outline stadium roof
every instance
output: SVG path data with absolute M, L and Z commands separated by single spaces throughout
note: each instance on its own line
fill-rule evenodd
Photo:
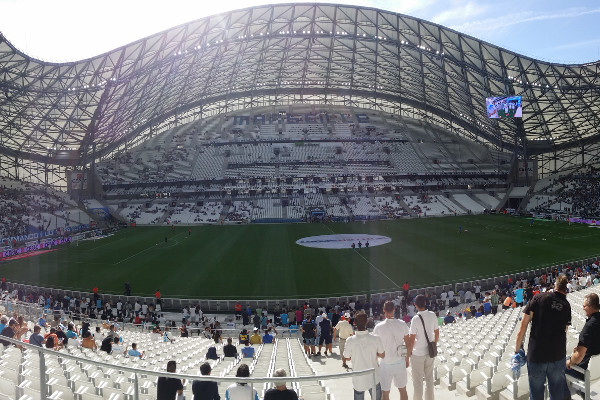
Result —
M 140 138 L 164 126 L 203 116 L 258 106 L 303 102 L 373 108 L 400 113 L 406 110 L 499 148 L 528 147 L 528 152 L 540 153 L 597 142 L 599 134 L 600 62 L 581 65 L 561 65 L 531 59 L 438 25 L 408 16 L 370 8 L 325 4 L 294 4 L 253 7 L 207 17 L 156 34 L 90 59 L 60 64 L 35 60 L 19 51 L 0 34 L 0 154 L 61 165 L 76 164 L 109 154 L 123 144 Z M 485 98 L 498 95 L 519 95 L 523 97 L 523 125 L 516 120 L 489 120 L 485 111 Z

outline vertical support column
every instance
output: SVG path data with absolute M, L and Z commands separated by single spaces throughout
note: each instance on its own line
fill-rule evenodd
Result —
M 40 383 L 40 393 L 42 393 L 45 399 L 48 395 L 48 389 L 46 383 L 46 379 L 45 362 L 44 353 L 40 350 L 38 351 L 39 357 Z
M 139 400 L 139 384 L 138 375 L 137 371 L 134 375 L 134 397 L 133 395 L 134 400 Z

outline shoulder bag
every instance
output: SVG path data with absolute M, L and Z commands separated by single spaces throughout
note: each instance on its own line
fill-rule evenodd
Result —
M 437 356 L 438 352 L 437 347 L 437 343 L 429 340 L 424 322 L 424 320 L 420 313 L 418 315 L 422 322 L 426 339 L 427 341 L 429 354 L 430 358 L 434 358 Z

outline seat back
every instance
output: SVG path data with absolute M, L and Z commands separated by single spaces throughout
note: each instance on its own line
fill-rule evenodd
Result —
M 600 379 L 600 354 L 598 355 L 592 356 L 589 361 L 588 368 L 590 372 L 590 381 L 592 382 L 598 379 Z

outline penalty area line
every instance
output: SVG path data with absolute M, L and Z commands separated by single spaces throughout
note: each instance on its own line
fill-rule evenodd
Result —
M 400 288 L 402 287 L 395 282 L 388 276 L 384 273 L 372 263 L 368 260 L 361 254 L 355 249 L 354 248 L 354 252 L 358 255 L 367 263 L 374 269 L 387 279 L 394 285 L 398 288 Z

